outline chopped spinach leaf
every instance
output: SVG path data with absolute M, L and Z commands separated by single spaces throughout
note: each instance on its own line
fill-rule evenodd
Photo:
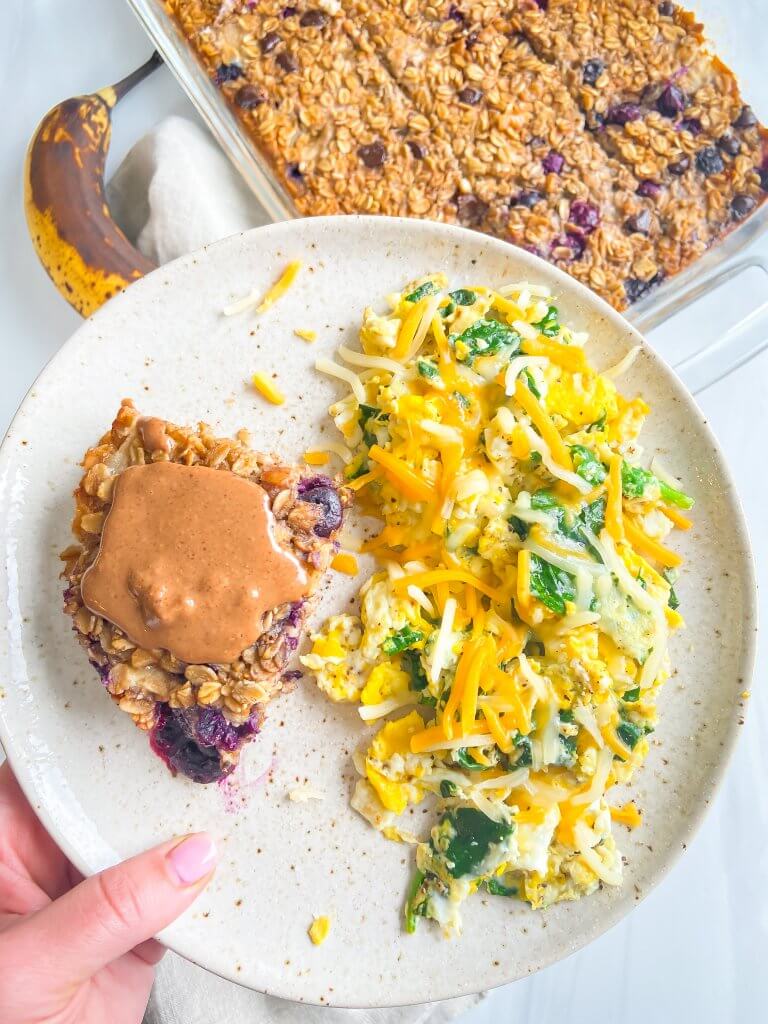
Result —
M 469 289 L 458 289 L 449 293 L 449 297 L 458 305 L 465 306 L 472 306 L 477 300 L 477 294 L 473 291 Z
M 531 508 L 535 510 L 544 510 L 548 511 L 557 508 L 562 510 L 556 497 L 551 492 L 546 489 L 542 489 L 534 493 L 531 497 Z
M 469 409 L 471 405 L 470 399 L 458 390 L 452 392 L 451 396 L 457 403 L 462 410 L 465 411 Z
M 429 380 L 434 380 L 440 377 L 439 371 L 435 364 L 427 360 L 417 360 L 417 366 L 419 375 Z
M 599 418 L 587 427 L 587 432 L 601 432 L 605 430 L 607 416 L 605 411 Z
M 603 464 L 589 448 L 581 445 L 574 445 L 570 447 L 570 451 L 576 473 L 589 483 L 596 486 L 603 482 L 607 476 L 607 472 Z
M 543 489 L 531 495 L 531 507 L 536 510 L 546 511 L 552 514 L 557 530 L 563 537 L 580 544 L 586 545 L 592 553 L 596 554 L 591 547 L 583 531 L 585 527 L 597 536 L 604 527 L 605 519 L 606 497 L 601 497 L 586 505 L 574 516 L 564 508 L 550 491 Z
M 604 527 L 605 523 L 606 497 L 600 497 L 593 502 L 588 504 L 583 507 L 576 517 L 576 520 L 580 527 L 585 527 L 598 536 Z
M 454 313 L 456 306 L 454 302 L 450 302 L 444 306 L 439 308 L 439 313 L 442 318 L 446 318 Z
M 506 886 L 497 878 L 493 876 L 485 880 L 485 886 L 489 894 L 506 897 L 516 897 L 518 894 L 518 889 L 515 887 Z
M 624 496 L 631 499 L 642 497 L 647 487 L 656 482 L 654 475 L 644 468 L 634 466 L 622 461 L 621 473 L 622 485 L 622 489 Z
M 494 821 L 478 809 L 469 807 L 460 807 L 445 813 L 439 826 L 448 826 L 445 833 L 446 840 L 443 851 L 449 873 L 455 878 L 470 876 L 477 876 L 492 847 L 506 842 L 514 831 L 513 825 Z
M 539 321 L 532 324 L 541 333 L 547 337 L 554 337 L 559 333 L 560 329 L 558 309 L 554 306 L 550 305 L 544 317 Z
M 529 525 L 516 516 L 512 515 L 506 520 L 516 534 L 521 540 L 525 540 L 528 535 L 529 529 Z
M 658 480 L 659 487 L 662 500 L 683 510 L 688 510 L 692 508 L 694 504 L 694 499 L 682 492 L 665 483 L 664 481 Z
M 418 286 L 413 292 L 405 296 L 405 301 L 412 303 L 416 303 L 426 296 L 436 292 L 437 288 L 434 282 L 429 280 Z
M 616 730 L 617 735 L 620 739 L 629 749 L 633 749 L 645 733 L 644 728 L 625 718 Z
M 542 461 L 542 455 L 537 451 L 532 451 L 529 456 L 529 460 L 532 465 L 535 466 L 539 465 Z
M 557 531 L 567 538 L 580 543 L 586 543 L 578 527 L 578 523 L 550 491 L 543 489 L 531 495 L 531 509 L 548 512 L 552 515 Z
M 558 614 L 563 616 L 566 612 L 565 602 L 575 600 L 575 585 L 573 576 L 532 553 L 530 559 L 530 591 L 537 598 L 548 608 Z
M 677 574 L 675 570 L 671 569 L 666 569 L 662 572 L 664 577 L 670 586 L 670 591 L 668 599 L 668 606 L 673 610 L 677 610 L 680 603 L 673 584 L 677 581 Z
M 575 722 L 573 711 L 570 709 L 559 710 L 559 718 L 560 722 L 573 723 Z
M 503 349 L 509 349 L 509 354 L 514 355 L 519 351 L 521 339 L 519 333 L 509 326 L 495 319 L 480 318 L 464 330 L 458 337 L 452 335 L 451 339 L 454 345 L 461 343 L 465 351 L 464 355 L 456 355 L 459 360 L 471 366 L 475 358 L 497 354 Z
M 358 421 L 363 433 L 363 438 L 364 442 L 369 448 L 378 442 L 375 434 L 368 428 L 370 422 L 378 422 L 382 423 L 387 422 L 389 418 L 389 414 L 383 413 L 378 407 L 362 404 L 359 407 L 359 414 Z
M 348 470 L 344 473 L 347 480 L 354 480 L 369 472 L 369 464 L 367 458 L 363 458 L 357 467 L 352 470 Z
M 472 758 L 470 754 L 466 748 L 459 748 L 452 752 L 452 760 L 466 770 L 473 771 L 480 771 L 485 770 L 486 766 L 480 764 Z
M 421 691 L 427 689 L 427 679 L 422 666 L 419 651 L 412 649 L 407 649 L 402 652 L 400 661 L 402 669 L 410 674 L 411 686 L 415 691 Z
M 458 792 L 458 788 L 455 783 L 449 780 L 442 780 L 440 784 L 440 793 L 443 798 L 450 798 L 456 796 Z
M 627 703 L 634 703 L 638 701 L 640 697 L 640 687 L 637 686 L 624 692 L 622 696 L 622 700 Z
M 694 501 L 691 497 L 663 482 L 648 470 L 622 462 L 622 489 L 625 496 L 631 498 L 642 497 L 647 487 L 654 486 L 658 487 L 661 499 L 667 503 L 687 511 L 694 506 Z
M 526 367 L 520 372 L 525 378 L 528 388 L 537 399 L 541 399 L 541 393 L 538 388 L 531 372 Z
M 384 413 L 377 407 L 364 404 L 359 405 L 359 422 L 362 429 L 365 429 L 369 420 L 373 419 L 384 422 L 389 419 L 389 414 Z
M 426 909 L 426 901 L 422 901 L 417 907 L 416 901 L 426 877 L 424 872 L 417 870 L 412 880 L 407 893 L 405 908 L 405 925 L 407 933 L 414 933 L 416 929 L 416 916 L 424 916 Z
M 576 736 L 566 736 L 560 733 L 559 737 L 560 743 L 560 752 L 556 762 L 557 766 L 571 767 L 575 761 L 577 740 Z
M 518 752 L 516 758 L 510 758 L 510 767 L 518 768 L 529 767 L 532 763 L 532 749 L 530 737 L 518 734 L 514 739 L 515 751 Z
M 388 655 L 393 655 L 404 651 L 423 639 L 424 634 L 420 631 L 414 629 L 409 625 L 407 625 L 388 636 L 382 643 L 382 651 Z

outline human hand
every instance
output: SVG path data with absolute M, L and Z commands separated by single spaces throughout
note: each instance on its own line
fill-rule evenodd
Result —
M 6 764 L 0 767 L 0 1013 L 4 1024 L 140 1024 L 163 947 L 151 937 L 176 919 L 205 887 L 215 869 L 216 853 L 214 842 L 205 832 L 168 841 L 83 882 L 38 821 Z

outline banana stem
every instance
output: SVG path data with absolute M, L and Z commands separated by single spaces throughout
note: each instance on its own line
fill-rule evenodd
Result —
M 123 98 L 123 96 L 152 73 L 157 68 L 162 65 L 163 60 L 157 49 L 145 63 L 111 87 L 116 102 Z

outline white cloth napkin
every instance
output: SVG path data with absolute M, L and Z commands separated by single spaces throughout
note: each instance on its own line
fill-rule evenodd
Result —
M 267 222 L 268 218 L 211 137 L 195 122 L 170 116 L 133 147 L 108 184 L 108 196 L 113 215 L 131 240 L 147 256 L 160 265 L 215 240 Z M 471 996 L 436 1004 L 375 1010 L 339 1010 L 295 1004 L 253 992 L 223 980 L 169 952 L 159 966 L 144 1024 L 445 1024 L 477 1003 L 481 996 Z
M 211 136 L 194 121 L 172 115 L 163 121 L 133 147 L 108 183 L 107 194 L 112 213 L 131 241 L 149 258 L 160 265 L 214 241 L 268 222 L 268 218 L 252 194 Z

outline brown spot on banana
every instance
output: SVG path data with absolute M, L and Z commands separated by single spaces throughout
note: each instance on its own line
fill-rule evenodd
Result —
M 155 54 L 148 62 L 121 82 L 90 95 L 71 98 L 56 106 L 46 114 L 30 142 L 25 163 L 25 211 L 31 239 L 41 262 L 61 294 L 82 316 L 89 316 L 113 295 L 153 269 L 155 265 L 133 246 L 112 218 L 105 196 L 104 171 L 111 138 L 112 110 L 125 93 L 157 67 L 162 60 Z

